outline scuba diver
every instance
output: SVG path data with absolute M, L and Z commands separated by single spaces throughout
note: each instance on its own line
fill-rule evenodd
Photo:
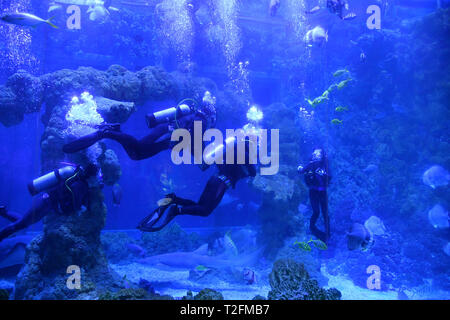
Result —
M 0 206 L 0 216 L 12 222 L 0 231 L 0 242 L 11 235 L 38 222 L 45 216 L 52 213 L 67 215 L 79 210 L 82 206 L 89 207 L 89 189 L 95 185 L 101 185 L 98 178 L 99 170 L 97 166 L 92 163 L 85 167 L 72 165 L 66 166 L 49 173 L 32 181 L 28 186 L 29 191 L 33 196 L 43 192 L 41 195 L 33 200 L 31 208 L 22 216 L 20 214 L 7 210 L 5 206 Z M 93 182 L 91 178 L 95 179 Z
M 325 152 L 322 148 L 316 148 L 313 153 L 310 163 L 306 167 L 298 166 L 298 172 L 304 175 L 305 182 L 309 189 L 309 197 L 313 213 L 310 220 L 310 230 L 314 236 L 315 236 L 326 244 L 330 237 L 330 223 L 328 211 L 328 203 L 327 188 L 329 185 L 331 179 L 331 175 L 327 156 Z M 320 212 L 322 212 L 325 228 L 325 232 L 319 230 L 316 225 Z
M 97 131 L 91 134 L 84 136 L 69 143 L 63 146 L 64 153 L 75 153 L 91 146 L 102 139 L 110 139 L 119 142 L 132 160 L 140 160 L 147 159 L 172 146 L 171 135 L 174 129 L 183 128 L 192 131 L 194 121 L 202 121 L 202 128 L 205 130 L 215 126 L 216 119 L 215 98 L 211 96 L 210 92 L 206 91 L 203 98 L 201 107 L 196 109 L 195 106 L 196 102 L 191 99 L 186 99 L 180 102 L 176 108 L 171 108 L 147 115 L 147 124 L 150 129 L 150 133 L 140 140 L 128 134 L 121 132 L 120 128 L 120 124 L 103 124 L 99 126 Z M 190 101 L 191 106 L 187 105 Z
M 326 7 L 328 11 L 336 15 L 342 20 L 351 20 L 355 18 L 356 18 L 356 14 L 352 12 L 347 14 L 344 17 L 344 12 L 345 10 L 349 10 L 349 6 L 347 1 L 345 0 L 327 0 Z M 317 6 L 312 9 L 308 11 L 305 12 L 308 14 L 312 14 L 317 12 L 321 9 L 320 6 Z
M 198 202 L 187 199 L 180 198 L 174 194 L 169 194 L 158 202 L 159 207 L 148 216 L 141 221 L 137 228 L 142 231 L 147 232 L 152 232 L 159 231 L 172 221 L 177 215 L 189 215 L 205 217 L 209 216 L 220 203 L 227 189 L 234 188 L 237 182 L 242 179 L 256 176 L 256 166 L 249 163 L 249 142 L 245 141 L 245 164 L 236 164 L 237 155 L 235 154 L 234 164 L 216 164 L 218 172 L 209 179 L 202 193 Z M 225 144 L 233 143 L 235 148 L 237 144 L 237 138 L 230 140 L 226 140 Z M 218 147 L 223 147 L 224 151 L 223 156 L 225 160 L 226 157 L 225 150 L 226 148 L 223 144 Z M 207 166 L 201 168 L 206 171 Z

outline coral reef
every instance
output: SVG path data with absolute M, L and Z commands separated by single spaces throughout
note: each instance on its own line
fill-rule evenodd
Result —
M 187 292 L 186 296 L 183 297 L 182 300 L 224 300 L 224 299 L 223 295 L 219 292 L 215 290 L 207 288 L 201 290 L 198 294 L 194 296 L 192 292 L 190 291 Z
M 293 244 L 296 242 L 296 238 L 286 238 L 284 246 L 279 249 L 276 256 L 276 260 L 287 259 L 295 261 L 304 265 L 305 269 L 308 273 L 311 279 L 317 280 L 320 286 L 324 286 L 328 284 L 328 279 L 321 274 L 320 267 L 321 269 L 320 260 L 320 253 L 312 251 L 306 251 Z
M 152 233 L 143 233 L 141 239 L 142 246 L 146 251 L 148 255 L 153 255 L 170 252 L 181 251 L 186 252 L 195 250 L 202 244 L 197 233 L 188 233 L 181 228 L 177 223 L 173 223 L 160 231 Z
M 135 288 L 137 289 L 129 288 L 124 288 L 126 289 L 121 289 L 115 292 L 108 291 L 102 292 L 99 296 L 98 300 L 173 300 L 174 298 L 168 295 L 160 295 L 156 293 L 150 293 L 142 288 Z
M 108 261 L 115 263 L 128 259 L 132 254 L 128 248 L 128 244 L 134 242 L 134 239 L 128 236 L 128 234 L 124 232 L 103 232 L 101 235 L 101 240 L 102 246 Z
M 270 300 L 340 300 L 341 294 L 338 290 L 333 288 L 329 289 L 320 288 L 316 280 L 311 280 L 310 277 L 303 264 L 297 262 L 289 259 L 283 259 L 275 261 L 272 271 L 269 276 L 270 285 L 272 289 L 269 293 L 268 298 Z

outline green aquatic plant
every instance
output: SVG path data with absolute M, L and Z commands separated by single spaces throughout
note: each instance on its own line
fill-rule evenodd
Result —
M 303 241 L 300 242 L 298 241 L 293 244 L 297 246 L 301 249 L 308 252 L 312 250 L 310 243 L 316 248 L 320 250 L 327 250 L 328 248 L 326 244 L 322 241 L 318 239 L 311 239 L 307 242 Z

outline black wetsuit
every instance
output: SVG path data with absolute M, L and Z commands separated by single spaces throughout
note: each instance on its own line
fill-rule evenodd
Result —
M 313 213 L 310 222 L 310 229 L 314 236 L 325 242 L 327 242 L 330 236 L 330 223 L 328 211 L 328 205 L 327 188 L 331 179 L 331 174 L 329 169 L 328 160 L 322 160 L 320 161 L 312 161 L 304 168 L 299 172 L 305 175 L 305 182 L 309 189 L 309 193 L 310 201 Z M 325 230 L 324 232 L 319 230 L 316 225 L 321 211 L 324 220 Z
M 210 215 L 215 208 L 219 205 L 227 189 L 230 187 L 234 188 L 237 182 L 242 179 L 256 176 L 256 166 L 252 164 L 249 164 L 249 156 L 248 143 L 246 146 L 246 155 L 245 164 L 237 164 L 237 151 L 235 154 L 234 164 L 223 164 L 217 165 L 218 173 L 210 178 L 207 183 L 198 202 L 196 202 L 176 197 L 174 203 L 180 205 L 179 214 L 184 215 L 192 215 L 205 217 Z M 226 159 L 226 152 L 224 152 L 223 158 Z
M 160 124 L 155 127 L 150 129 L 150 134 L 139 140 L 130 135 L 117 130 L 108 129 L 100 130 L 80 138 L 67 144 L 63 148 L 64 153 L 72 153 L 80 151 L 88 147 L 105 138 L 113 140 L 121 144 L 131 160 L 140 160 L 147 159 L 171 147 L 171 142 L 170 140 L 171 132 L 167 123 L 163 124 Z M 205 119 L 202 115 L 197 113 L 192 115 L 188 115 L 178 120 L 178 124 L 181 128 L 185 128 L 191 131 L 191 127 L 194 121 L 204 121 Z M 203 125 L 203 130 L 207 129 L 205 125 Z
M 31 208 L 21 217 L 17 213 L 11 212 L 6 212 L 0 215 L 13 222 L 10 224 L 0 231 L 0 242 L 14 233 L 40 221 L 45 216 L 51 213 L 62 214 L 69 214 L 80 209 L 82 205 L 88 207 L 88 193 L 89 187 L 87 182 L 81 178 L 77 177 L 67 182 L 67 187 L 64 180 L 58 186 L 39 196 L 34 199 L 33 200 Z

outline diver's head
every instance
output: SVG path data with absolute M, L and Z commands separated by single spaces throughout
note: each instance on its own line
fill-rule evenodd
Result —
M 216 98 L 208 91 L 207 90 L 204 94 L 202 101 L 201 107 L 197 110 L 197 113 L 201 115 L 204 119 L 206 121 L 206 125 L 209 129 L 215 127 L 216 123 L 216 107 L 215 109 Z

